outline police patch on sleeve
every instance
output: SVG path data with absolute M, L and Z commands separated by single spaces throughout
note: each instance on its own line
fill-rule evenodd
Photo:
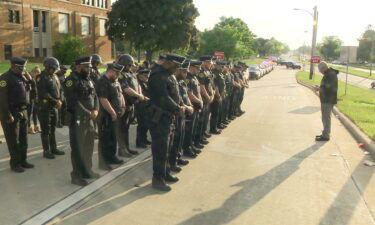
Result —
M 66 87 L 71 87 L 73 84 L 72 80 L 68 80 L 66 83 Z
M 7 82 L 5 80 L 1 80 L 3 81 L 0 81 L 0 87 L 6 87 L 7 86 Z

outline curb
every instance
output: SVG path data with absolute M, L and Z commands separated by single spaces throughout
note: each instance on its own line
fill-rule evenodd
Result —
M 109 172 L 98 179 L 94 181 L 88 185 L 65 197 L 59 201 L 49 206 L 38 213 L 21 222 L 22 225 L 46 224 L 53 221 L 56 217 L 67 211 L 71 208 L 77 205 L 91 196 L 98 191 L 99 191 L 116 181 L 117 177 L 118 178 L 134 167 L 141 163 L 150 158 L 151 154 L 151 150 L 146 150 L 134 158 L 131 159 L 123 165 Z
M 345 115 L 335 106 L 334 105 L 333 112 L 333 113 L 339 120 L 349 132 L 356 141 L 365 145 L 365 150 L 369 152 L 372 158 L 375 160 L 375 142 L 371 139 L 362 131 Z M 312 86 L 305 84 L 301 82 L 296 78 L 298 84 L 299 84 L 309 89 L 314 92 L 314 94 L 318 96 L 318 95 L 314 90 Z

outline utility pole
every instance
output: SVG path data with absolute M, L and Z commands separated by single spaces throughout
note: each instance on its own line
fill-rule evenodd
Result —
M 311 54 L 311 58 L 314 56 L 315 56 L 316 45 L 317 33 L 318 19 L 318 15 L 317 6 L 314 7 L 313 22 L 313 32 Z M 311 80 L 313 79 L 314 71 L 314 65 L 311 61 L 311 59 L 310 60 L 310 74 L 309 79 Z

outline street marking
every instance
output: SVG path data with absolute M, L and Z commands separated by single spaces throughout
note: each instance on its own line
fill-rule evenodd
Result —
M 118 169 L 113 170 L 104 175 L 100 178 L 94 181 L 88 185 L 80 189 L 58 202 L 51 205 L 45 209 L 26 220 L 20 224 L 26 225 L 45 224 L 51 221 L 56 217 L 67 210 L 102 188 L 106 185 L 115 180 L 134 166 L 142 162 L 151 156 L 151 151 L 146 150 L 136 157 L 128 161 L 128 165 L 126 165 Z
M 43 149 L 39 150 L 33 151 L 27 154 L 28 157 L 33 156 L 38 154 L 43 153 Z M 0 159 L 0 163 L 6 162 L 10 160 L 10 157 L 8 157 Z M 69 145 L 59 145 L 56 147 L 60 147 L 64 146 L 64 149 L 67 148 L 65 147 Z M 34 148 L 32 149 L 39 149 L 43 147 L 41 146 L 39 146 Z

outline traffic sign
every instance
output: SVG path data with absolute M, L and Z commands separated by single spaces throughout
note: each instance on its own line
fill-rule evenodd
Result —
M 315 64 L 319 64 L 321 61 L 321 60 L 320 56 L 313 56 L 311 59 L 311 63 Z
M 224 52 L 215 52 L 214 54 L 215 58 L 220 60 L 224 60 L 225 54 L 224 56 Z

